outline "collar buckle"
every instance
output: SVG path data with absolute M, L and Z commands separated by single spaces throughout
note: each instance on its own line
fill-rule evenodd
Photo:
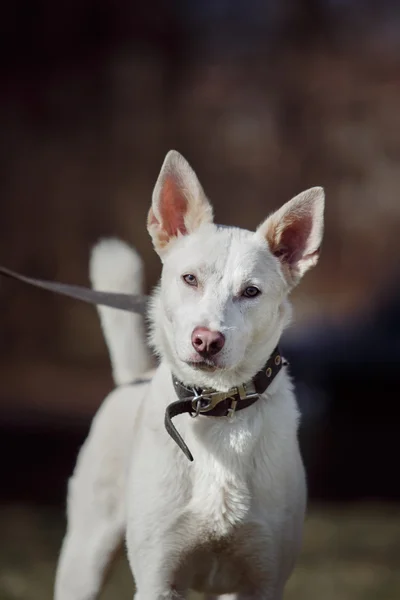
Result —
M 200 414 L 209 412 L 219 403 L 232 395 L 232 390 L 229 390 L 229 392 L 218 392 L 211 389 L 205 389 L 199 392 L 197 388 L 192 388 L 193 397 L 191 401 L 194 414 L 191 416 L 194 418 Z
M 242 384 L 232 389 L 231 392 L 234 391 L 234 393 L 230 397 L 232 401 L 229 409 L 228 410 L 228 416 L 231 420 L 234 417 L 239 400 L 252 399 L 259 398 L 259 394 L 251 389 L 249 384 Z M 249 389 L 246 387 L 249 386 Z M 239 396 L 239 399 L 236 397 Z
M 228 410 L 228 417 L 231 418 L 234 416 L 238 402 L 245 399 L 255 399 L 259 397 L 259 395 L 251 384 L 242 384 L 233 388 L 232 388 L 226 392 L 218 392 L 211 389 L 205 389 L 200 391 L 196 388 L 192 388 L 193 396 L 191 402 L 193 413 L 191 413 L 192 418 L 196 418 L 200 414 L 204 414 L 214 409 L 219 403 L 229 399 L 231 400 L 231 404 Z
M 230 407 L 227 412 L 229 413 L 227 415 L 229 419 L 233 419 L 236 409 L 238 402 L 235 398 L 232 398 L 232 401 Z

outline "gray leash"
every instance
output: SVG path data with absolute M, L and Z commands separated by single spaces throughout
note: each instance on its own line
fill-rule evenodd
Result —
M 31 278 L 4 267 L 0 266 L 0 274 L 27 284 L 62 295 L 96 305 L 101 305 L 134 313 L 145 314 L 147 302 L 147 297 L 145 296 L 95 290 L 81 286 L 77 286 Z

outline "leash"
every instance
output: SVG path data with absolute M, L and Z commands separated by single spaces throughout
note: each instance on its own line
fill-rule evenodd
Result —
M 232 418 L 235 413 L 255 403 L 268 388 L 286 362 L 282 357 L 277 346 L 264 367 L 254 377 L 251 382 L 232 388 L 227 392 L 221 392 L 208 388 L 187 387 L 173 377 L 173 385 L 179 399 L 166 407 L 164 423 L 166 430 L 171 437 L 190 461 L 194 460 L 188 447 L 172 422 L 173 418 L 181 414 L 188 414 L 194 418 L 199 416 L 218 417 L 228 417 Z M 144 315 L 146 311 L 147 296 L 93 290 L 85 287 L 60 283 L 29 277 L 4 267 L 0 266 L 0 274 L 35 287 L 95 305 L 101 305 Z
M 187 387 L 173 376 L 173 385 L 179 400 L 167 405 L 164 422 L 166 430 L 191 463 L 194 459 L 188 447 L 172 422 L 173 418 L 181 414 L 188 414 L 194 418 L 200 416 L 232 418 L 236 412 L 244 409 L 257 402 L 262 394 L 266 391 L 282 368 L 289 363 L 283 359 L 278 346 L 277 346 L 264 366 L 253 378 L 251 382 L 234 387 L 226 392 L 221 392 L 208 388 Z
M 145 296 L 95 290 L 81 286 L 72 285 L 49 281 L 28 277 L 4 267 L 0 266 L 0 274 L 38 288 L 96 305 L 101 305 L 134 313 L 145 314 L 146 311 L 147 297 Z

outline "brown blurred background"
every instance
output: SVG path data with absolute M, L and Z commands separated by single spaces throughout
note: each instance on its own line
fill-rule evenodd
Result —
M 400 481 L 397 470 L 400 337 L 399 233 L 400 217 L 400 6 L 396 1 L 340 0 L 202 0 L 137 3 L 125 0 L 17 1 L 3 6 L 0 24 L 2 83 L 0 90 L 0 263 L 29 275 L 86 285 L 89 248 L 101 236 L 119 236 L 134 244 L 146 259 L 149 290 L 156 281 L 161 268 L 144 227 L 152 189 L 166 151 L 175 147 L 192 163 L 215 207 L 217 221 L 252 229 L 273 209 L 308 186 L 324 185 L 327 197 L 326 231 L 321 261 L 293 296 L 296 321 L 283 346 L 291 362 L 303 415 L 301 441 L 309 478 L 311 506 L 303 561 L 293 580 L 287 598 L 388 599 L 400 598 Z M 50 598 L 54 566 L 63 526 L 62 513 L 67 479 L 94 412 L 112 386 L 107 354 L 94 308 L 4 280 L 0 282 L 0 450 L 2 465 L 0 536 L 0 600 Z M 108 597 L 131 598 L 129 576 L 115 577 Z

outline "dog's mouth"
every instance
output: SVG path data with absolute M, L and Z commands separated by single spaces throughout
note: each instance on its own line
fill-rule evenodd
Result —
M 203 359 L 201 360 L 191 361 L 187 361 L 187 364 L 193 368 L 199 370 L 209 372 L 215 372 L 215 371 L 220 369 L 222 367 L 219 367 L 216 363 L 211 360 L 207 359 Z

